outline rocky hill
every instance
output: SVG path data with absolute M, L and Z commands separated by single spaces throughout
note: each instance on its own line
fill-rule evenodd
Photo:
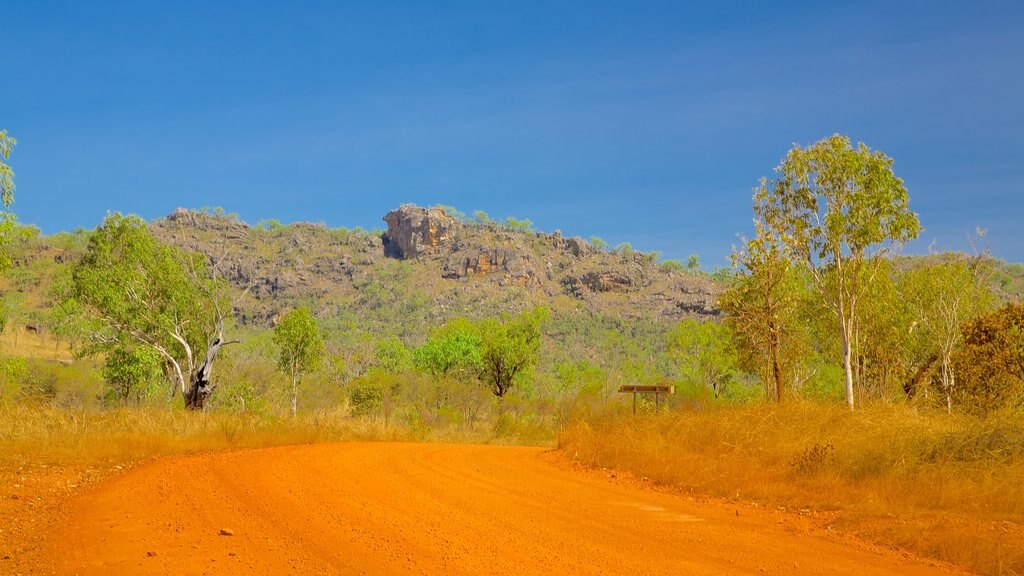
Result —
M 231 217 L 181 209 L 153 223 L 154 234 L 166 241 L 207 255 L 219 272 L 247 296 L 236 305 L 239 318 L 245 324 L 268 327 L 282 310 L 297 304 L 309 304 L 324 318 L 340 317 L 364 321 L 390 314 L 399 322 L 435 324 L 456 315 L 478 317 L 503 312 L 514 312 L 542 302 L 557 311 L 591 312 L 596 315 L 657 321 L 716 317 L 719 312 L 716 303 L 721 287 L 700 273 L 666 269 L 649 255 L 626 250 L 612 252 L 596 248 L 580 238 L 516 229 L 494 223 L 471 223 L 452 216 L 444 209 L 404 205 L 383 216 L 388 228 L 380 235 L 303 223 L 252 227 Z

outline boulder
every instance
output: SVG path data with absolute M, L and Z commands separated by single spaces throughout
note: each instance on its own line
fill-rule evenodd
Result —
M 427 254 L 435 253 L 454 238 L 461 226 L 460 222 L 446 212 L 444 208 L 425 208 L 407 204 L 387 213 L 383 219 L 389 226 L 382 239 L 386 256 L 402 259 L 415 259 Z

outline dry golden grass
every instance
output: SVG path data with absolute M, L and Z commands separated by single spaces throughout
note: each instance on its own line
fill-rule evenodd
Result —
M 296 418 L 245 414 L 205 413 L 144 407 L 101 410 L 55 407 L 45 403 L 17 404 L 0 402 L 0 461 L 15 459 L 22 462 L 61 464 L 116 463 L 166 455 L 326 442 L 357 441 L 407 441 L 550 444 L 550 436 L 531 429 L 507 431 L 495 430 L 494 425 L 484 425 L 470 430 L 449 428 L 427 431 L 413 431 L 393 424 L 386 427 L 381 421 L 348 417 L 341 409 L 302 415 Z
M 404 439 L 401 431 L 386 431 L 378 425 L 322 414 L 293 419 L 237 414 L 197 413 L 156 408 L 129 408 L 106 410 L 59 408 L 43 404 L 15 405 L 0 405 L 0 455 L 33 462 L 66 463 L 123 462 L 156 456 L 222 450 L 255 448 L 306 443 L 370 439 Z
M 641 416 L 619 415 L 588 422 L 579 421 L 563 430 L 559 440 L 567 455 L 588 464 L 622 469 L 688 490 L 785 507 L 826 511 L 824 521 L 834 528 L 933 557 L 958 563 L 987 574 L 1024 574 L 1024 414 L 1003 414 L 985 420 L 918 412 L 908 407 L 885 405 L 866 406 L 852 412 L 840 406 L 795 402 L 780 406 L 759 405 Z
M 74 355 L 67 341 L 57 339 L 45 332 L 41 333 L 27 331 L 23 325 L 18 325 L 9 328 L 0 334 L 0 350 L 6 356 L 16 356 L 54 360 L 64 362 L 71 362 Z

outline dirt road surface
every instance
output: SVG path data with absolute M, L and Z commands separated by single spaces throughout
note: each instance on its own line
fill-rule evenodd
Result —
M 801 516 L 654 490 L 641 481 L 611 477 L 611 472 L 577 470 L 561 454 L 536 448 L 423 444 L 370 443 L 308 446 L 171 458 L 154 461 L 87 489 L 70 503 L 63 529 L 47 540 L 54 569 L 60 574 L 466 574 L 621 575 L 632 574 L 918 574 L 957 573 L 953 569 L 890 550 L 838 538 Z

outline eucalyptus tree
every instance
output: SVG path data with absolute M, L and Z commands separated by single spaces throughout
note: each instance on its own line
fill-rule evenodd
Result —
M 237 342 L 224 339 L 225 313 L 231 311 L 226 285 L 212 274 L 203 255 L 187 252 L 161 242 L 152 235 L 145 221 L 136 216 L 116 213 L 107 217 L 90 239 L 85 255 L 73 268 L 71 281 L 63 293 L 64 307 L 81 314 L 89 320 L 92 352 L 109 352 L 129 340 L 155 351 L 167 365 L 172 382 L 171 396 L 180 390 L 187 408 L 200 410 L 205 408 L 215 389 L 211 379 L 213 365 L 222 347 Z
M 19 225 L 16 216 L 7 210 L 14 201 L 15 184 L 14 179 L 14 172 L 7 162 L 17 142 L 6 130 L 0 130 L 0 202 L 5 210 L 0 210 L 0 272 L 6 271 L 10 266 L 12 262 L 8 249 L 14 243 L 32 236 L 32 228 Z
M 736 270 L 736 279 L 722 296 L 720 303 L 727 315 L 725 322 L 735 333 L 741 360 L 760 374 L 768 398 L 777 402 L 783 401 L 788 383 L 792 381 L 793 370 L 803 350 L 799 318 L 799 308 L 806 291 L 803 280 L 783 252 L 777 238 L 766 232 L 762 222 L 755 222 L 756 234 L 732 255 L 733 266 Z
M 728 328 L 716 323 L 691 320 L 683 320 L 670 335 L 668 350 L 669 357 L 674 361 L 682 377 L 688 382 L 698 384 L 713 393 L 716 399 L 728 395 L 730 385 L 736 380 L 738 359 L 736 349 Z
M 318 368 L 323 361 L 325 346 L 316 319 L 308 307 L 299 307 L 286 314 L 274 330 L 273 339 L 279 350 L 278 365 L 281 370 L 286 372 L 291 379 L 291 410 L 293 418 L 297 413 L 298 384 L 302 376 Z
M 902 180 L 892 172 L 893 160 L 880 151 L 872 150 L 860 142 L 855 148 L 847 136 L 835 135 L 805 148 L 794 146 L 779 166 L 773 179 L 763 178 L 754 195 L 755 215 L 764 223 L 766 230 L 778 238 L 790 258 L 806 267 L 821 298 L 838 320 L 847 403 L 854 408 L 854 382 L 851 349 L 860 299 L 869 296 L 867 290 L 882 259 L 891 249 L 917 237 L 921 228 L 916 214 L 909 210 L 909 196 Z
M 952 401 L 957 380 L 953 358 L 954 354 L 961 345 L 964 337 L 962 326 L 987 311 L 992 301 L 991 295 L 979 280 L 979 267 L 983 266 L 984 256 L 969 259 L 963 255 L 953 255 L 944 261 L 920 266 L 905 273 L 900 279 L 899 289 L 905 303 L 910 307 L 914 319 L 910 330 L 939 363 L 941 383 L 947 410 L 952 413 Z
M 460 381 L 466 381 L 477 377 L 483 368 L 482 347 L 482 340 L 477 326 L 466 318 L 456 318 L 438 329 L 413 353 L 414 362 L 417 367 L 435 377 L 450 376 Z

